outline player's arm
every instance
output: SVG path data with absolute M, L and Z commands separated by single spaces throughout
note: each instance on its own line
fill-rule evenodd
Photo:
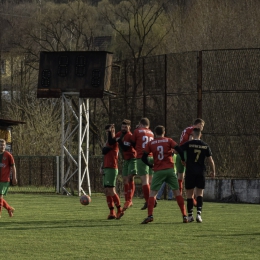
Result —
M 136 144 L 137 143 L 131 140 L 131 144 L 134 148 L 135 149 Z
M 109 132 L 108 130 L 108 144 L 110 145 L 114 145 L 117 141 L 115 140 L 117 139 L 113 137 L 110 130 Z
M 175 148 L 174 149 L 180 156 L 182 161 L 185 161 L 184 154 L 184 153 L 181 147 L 177 145 L 173 147 Z
M 136 131 L 134 131 L 133 135 L 131 137 L 130 142 L 131 144 L 134 148 L 135 150 L 136 142 Z
M 115 132 L 115 128 L 113 124 L 112 124 L 108 130 L 108 144 L 110 145 L 114 145 L 117 141 L 116 142 Z
M 143 162 L 151 168 L 154 166 L 148 162 L 148 157 L 149 153 L 148 153 L 145 151 L 144 151 L 141 159 Z
M 129 142 L 123 142 L 122 137 L 121 135 L 121 137 L 117 139 L 117 141 L 120 147 L 123 151 L 127 151 L 131 145 L 131 143 Z
M 12 185 L 17 185 L 17 178 L 16 169 L 15 165 L 11 165 L 11 168 L 10 166 L 12 173 Z
M 102 148 L 102 154 L 105 155 L 111 150 L 113 149 L 111 148 L 106 146 Z
M 174 151 L 175 151 L 180 155 L 181 159 L 182 166 L 183 164 L 186 168 L 186 164 L 183 150 L 182 149 L 182 145 L 181 147 L 177 145 L 175 146 L 174 147 Z
M 215 178 L 215 164 L 213 159 L 211 155 L 209 158 L 208 156 L 208 160 L 210 167 L 210 174 L 212 178 Z

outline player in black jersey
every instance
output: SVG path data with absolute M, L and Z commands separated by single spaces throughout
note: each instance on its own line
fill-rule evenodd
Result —
M 201 130 L 198 128 L 194 128 L 192 133 L 193 139 L 184 143 L 184 144 L 180 146 L 181 150 L 187 152 L 187 158 L 185 163 L 186 169 L 185 182 L 185 186 L 187 198 L 187 202 L 188 218 L 189 222 L 194 221 L 193 214 L 193 202 L 192 195 L 196 186 L 197 204 L 197 213 L 196 222 L 202 222 L 201 214 L 202 210 L 203 200 L 203 191 L 205 187 L 205 175 L 206 169 L 204 161 L 207 156 L 210 167 L 210 174 L 213 179 L 215 176 L 215 165 L 212 157 L 212 153 L 210 148 L 208 144 L 200 140 L 201 134 Z M 180 151 L 180 155 L 183 162 L 184 160 L 184 156 Z

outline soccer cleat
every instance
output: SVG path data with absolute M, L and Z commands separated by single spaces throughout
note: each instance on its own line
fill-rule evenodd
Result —
M 107 219 L 109 220 L 112 219 L 116 219 L 117 218 L 115 214 L 112 214 L 108 215 Z
M 199 223 L 203 222 L 202 221 L 201 215 L 198 214 L 196 218 L 196 221 Z
M 13 214 L 15 209 L 13 207 L 9 207 L 11 208 L 8 210 L 9 217 L 13 217 Z
M 122 208 L 118 209 L 116 220 L 117 219 L 121 219 L 121 218 L 124 214 L 124 210 L 123 212 Z
M 147 203 L 146 201 L 141 209 L 142 210 L 148 209 L 147 208 Z
M 188 222 L 193 222 L 194 221 L 194 217 L 192 216 L 188 216 Z
M 146 224 L 153 221 L 153 216 L 148 216 L 148 217 L 144 219 L 141 223 L 142 224 Z
M 188 223 L 188 218 L 185 214 L 183 217 L 183 223 Z
M 124 205 L 123 210 L 124 211 L 133 205 L 132 201 L 126 201 Z

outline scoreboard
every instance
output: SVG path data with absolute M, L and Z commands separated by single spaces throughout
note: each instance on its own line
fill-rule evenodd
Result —
M 40 60 L 37 95 L 38 98 L 59 98 L 63 92 L 79 92 L 79 97 L 84 98 L 103 98 L 104 90 L 109 91 L 111 78 L 112 64 L 112 53 L 104 51 L 62 51 L 60 52 L 40 52 Z

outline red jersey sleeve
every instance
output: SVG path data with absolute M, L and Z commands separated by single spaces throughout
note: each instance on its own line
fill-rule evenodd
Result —
M 183 131 L 180 138 L 180 145 L 184 144 L 185 142 L 189 141 L 189 138 L 194 128 L 193 126 L 189 127 L 188 127 L 185 129 Z

